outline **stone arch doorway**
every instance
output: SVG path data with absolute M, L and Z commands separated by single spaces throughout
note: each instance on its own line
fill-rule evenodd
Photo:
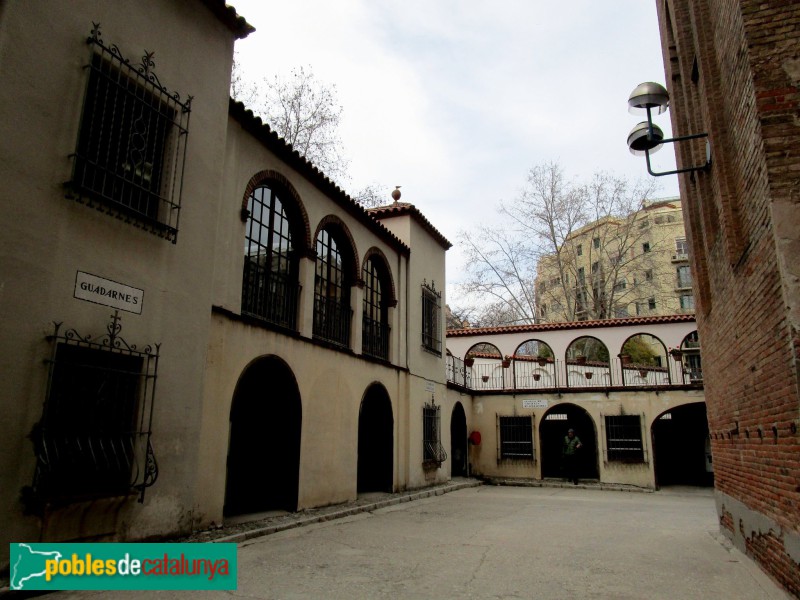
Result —
M 451 414 L 450 430 L 451 440 L 451 449 L 450 453 L 451 461 L 451 477 L 466 477 L 468 474 L 468 466 L 467 425 L 465 412 L 461 402 L 456 402 Z
M 367 391 L 361 403 L 359 414 L 358 441 L 357 493 L 376 492 L 393 492 L 393 418 L 391 402 L 387 391 L 381 384 L 373 384 Z
M 582 443 L 578 461 L 578 476 L 582 479 L 599 479 L 597 443 L 597 434 L 594 421 L 585 409 L 573 404 L 566 403 L 556 405 L 546 412 L 541 421 L 539 427 L 540 452 L 543 478 L 563 478 L 561 462 L 561 455 L 563 440 L 569 428 L 573 428 Z
M 302 409 L 300 395 L 295 377 L 288 365 L 277 356 L 258 358 L 245 369 L 237 384 L 231 408 L 224 515 L 229 516 L 276 510 L 297 511 L 298 497 Z
M 655 419 L 651 428 L 653 446 L 656 487 L 674 485 L 707 486 L 713 485 L 713 470 L 710 453 L 709 434 L 705 402 L 697 402 L 679 406 L 664 412 Z

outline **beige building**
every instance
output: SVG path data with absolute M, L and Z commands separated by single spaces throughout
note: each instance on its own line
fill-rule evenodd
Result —
M 576 462 L 578 480 L 653 489 L 668 485 L 712 485 L 713 474 L 698 335 L 692 314 L 650 317 L 449 330 L 447 334 L 447 371 L 449 403 L 460 401 L 469 407 L 470 444 L 468 452 L 470 473 L 491 480 L 519 479 L 534 482 L 565 478 L 562 449 L 566 432 L 572 427 L 583 444 Z M 654 361 L 641 362 L 625 359 L 627 350 L 639 340 L 656 349 Z M 599 350 L 595 356 L 576 356 L 574 350 L 589 343 Z
M 554 322 L 694 313 L 694 299 L 680 198 L 646 202 L 643 208 L 626 218 L 607 218 L 588 224 L 571 234 L 559 253 L 544 256 L 537 265 L 536 293 L 539 322 Z
M 276 509 L 294 510 L 352 500 L 362 491 L 418 488 L 450 477 L 444 440 L 451 414 L 457 414 L 466 440 L 465 407 L 447 400 L 444 350 L 445 252 L 451 245 L 414 206 L 403 202 L 367 212 L 229 95 L 234 42 L 254 29 L 221 0 L 126 0 L 112 3 L 11 0 L 0 7 L 0 168 L 3 235 L 0 241 L 0 404 L 6 423 L 0 445 L 0 571 L 8 567 L 10 541 L 154 540 L 219 523 L 227 516 Z

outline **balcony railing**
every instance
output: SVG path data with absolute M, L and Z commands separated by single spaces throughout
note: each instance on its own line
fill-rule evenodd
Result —
M 350 337 L 350 326 L 352 315 L 352 310 L 349 305 L 341 303 L 334 299 L 326 298 L 316 294 L 315 299 L 313 332 L 314 336 L 343 347 L 349 347 Z
M 362 353 L 367 355 L 386 360 L 388 359 L 389 341 L 390 327 L 386 323 L 372 319 L 366 315 L 363 315 L 362 342 Z
M 615 358 L 608 362 L 542 359 L 519 357 L 511 361 L 508 367 L 504 368 L 501 359 L 473 359 L 466 362 L 448 354 L 446 364 L 447 382 L 476 391 L 533 390 L 549 390 L 613 388 L 664 388 L 702 385 L 702 369 L 668 358 L 665 366 L 641 365 L 631 364 Z
M 244 270 L 242 300 L 242 312 L 280 326 L 294 330 L 296 326 L 298 300 L 301 287 L 298 282 L 284 275 L 275 273 L 263 273 L 255 261 L 246 258 Z

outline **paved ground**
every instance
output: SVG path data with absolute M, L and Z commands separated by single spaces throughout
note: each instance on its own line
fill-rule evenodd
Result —
M 464 488 L 411 501 L 391 503 L 377 509 L 364 498 L 361 505 L 373 510 L 297 526 L 242 542 L 238 548 L 239 586 L 236 592 L 63 592 L 47 595 L 54 600 L 109 598 L 205 598 L 228 597 L 276 599 L 445 598 L 639 599 L 784 599 L 788 597 L 747 558 L 729 546 L 719 534 L 711 489 L 682 488 L 647 494 L 582 488 L 484 486 Z M 387 503 L 398 497 L 378 498 Z

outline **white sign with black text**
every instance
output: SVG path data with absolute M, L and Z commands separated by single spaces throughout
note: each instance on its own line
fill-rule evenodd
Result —
M 537 408 L 548 408 L 548 401 L 543 399 L 522 399 L 522 406 L 524 409 Z
M 78 270 L 76 278 L 74 297 L 86 301 L 107 306 L 136 314 L 142 314 L 143 298 L 143 290 L 87 273 Z

